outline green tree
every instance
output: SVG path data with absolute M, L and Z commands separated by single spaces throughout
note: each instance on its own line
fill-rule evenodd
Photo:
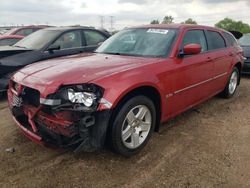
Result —
M 242 33 L 250 33 L 250 25 L 246 23 L 244 23 L 241 21 L 236 21 L 230 18 L 225 18 L 214 25 L 216 26 L 216 27 L 224 29 L 230 31 L 238 31 Z
M 185 21 L 181 23 L 183 24 L 192 24 L 197 25 L 197 22 L 191 18 L 190 18 Z
M 169 24 L 173 23 L 174 18 L 170 15 L 168 15 L 164 17 L 162 23 L 163 24 Z
M 149 23 L 152 24 L 159 24 L 159 20 L 157 19 L 158 20 L 153 20 Z

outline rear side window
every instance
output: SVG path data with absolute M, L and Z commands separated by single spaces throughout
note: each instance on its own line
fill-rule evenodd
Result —
M 212 50 L 224 48 L 226 47 L 226 44 L 224 39 L 221 35 L 220 33 L 213 31 L 207 31 L 207 35 L 209 50 Z
M 185 45 L 190 44 L 197 44 L 201 45 L 202 49 L 202 52 L 207 51 L 207 44 L 204 32 L 203 30 L 190 30 L 186 32 L 184 37 L 183 40 L 182 45 L 182 49 Z
M 223 33 L 227 41 L 229 47 L 230 46 L 237 46 L 238 44 L 237 40 L 230 34 L 225 32 Z
M 106 40 L 106 37 L 105 37 L 101 34 L 98 32 L 90 30 L 86 30 L 88 31 L 84 31 L 86 42 L 87 46 L 97 45 L 102 42 Z

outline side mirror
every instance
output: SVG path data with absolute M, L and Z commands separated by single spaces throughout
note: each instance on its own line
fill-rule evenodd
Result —
M 55 50 L 60 50 L 60 46 L 61 45 L 53 44 L 50 46 L 49 47 L 47 50 L 47 51 L 52 52 Z
M 180 55 L 195 55 L 201 53 L 202 48 L 201 45 L 197 44 L 188 44 L 184 46 L 183 50 Z

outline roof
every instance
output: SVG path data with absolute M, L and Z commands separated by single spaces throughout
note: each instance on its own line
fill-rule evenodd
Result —
M 79 29 L 86 29 L 95 30 L 100 32 L 107 37 L 110 37 L 110 35 L 107 31 L 103 30 L 95 29 L 94 27 L 80 26 L 63 26 L 59 27 L 49 27 L 42 30 L 57 31 L 62 32 L 74 30 Z
M 49 27 L 44 29 L 49 30 L 60 31 L 64 31 L 76 29 L 96 29 L 94 27 L 80 26 L 62 26 L 60 27 Z
M 201 28 L 201 27 L 205 29 L 214 29 L 221 30 L 221 29 L 213 27 L 200 25 L 188 24 L 152 24 L 148 25 L 145 25 L 133 27 L 130 28 L 150 28 L 165 29 L 178 29 L 193 28 Z

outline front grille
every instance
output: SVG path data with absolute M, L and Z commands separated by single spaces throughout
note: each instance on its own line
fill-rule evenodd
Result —
M 39 107 L 40 103 L 40 95 L 39 91 L 36 90 L 28 87 L 24 87 L 23 90 L 22 94 L 23 102 L 30 105 L 37 107 Z
M 14 102 L 19 101 L 20 101 L 25 104 L 31 105 L 35 107 L 39 107 L 40 103 L 40 92 L 37 90 L 21 85 L 19 83 L 12 81 L 11 80 L 11 85 L 14 91 L 15 90 L 18 94 L 18 101 L 17 101 L 15 97 L 15 95 L 13 100 L 15 100 Z M 22 89 L 20 92 L 19 89 Z

